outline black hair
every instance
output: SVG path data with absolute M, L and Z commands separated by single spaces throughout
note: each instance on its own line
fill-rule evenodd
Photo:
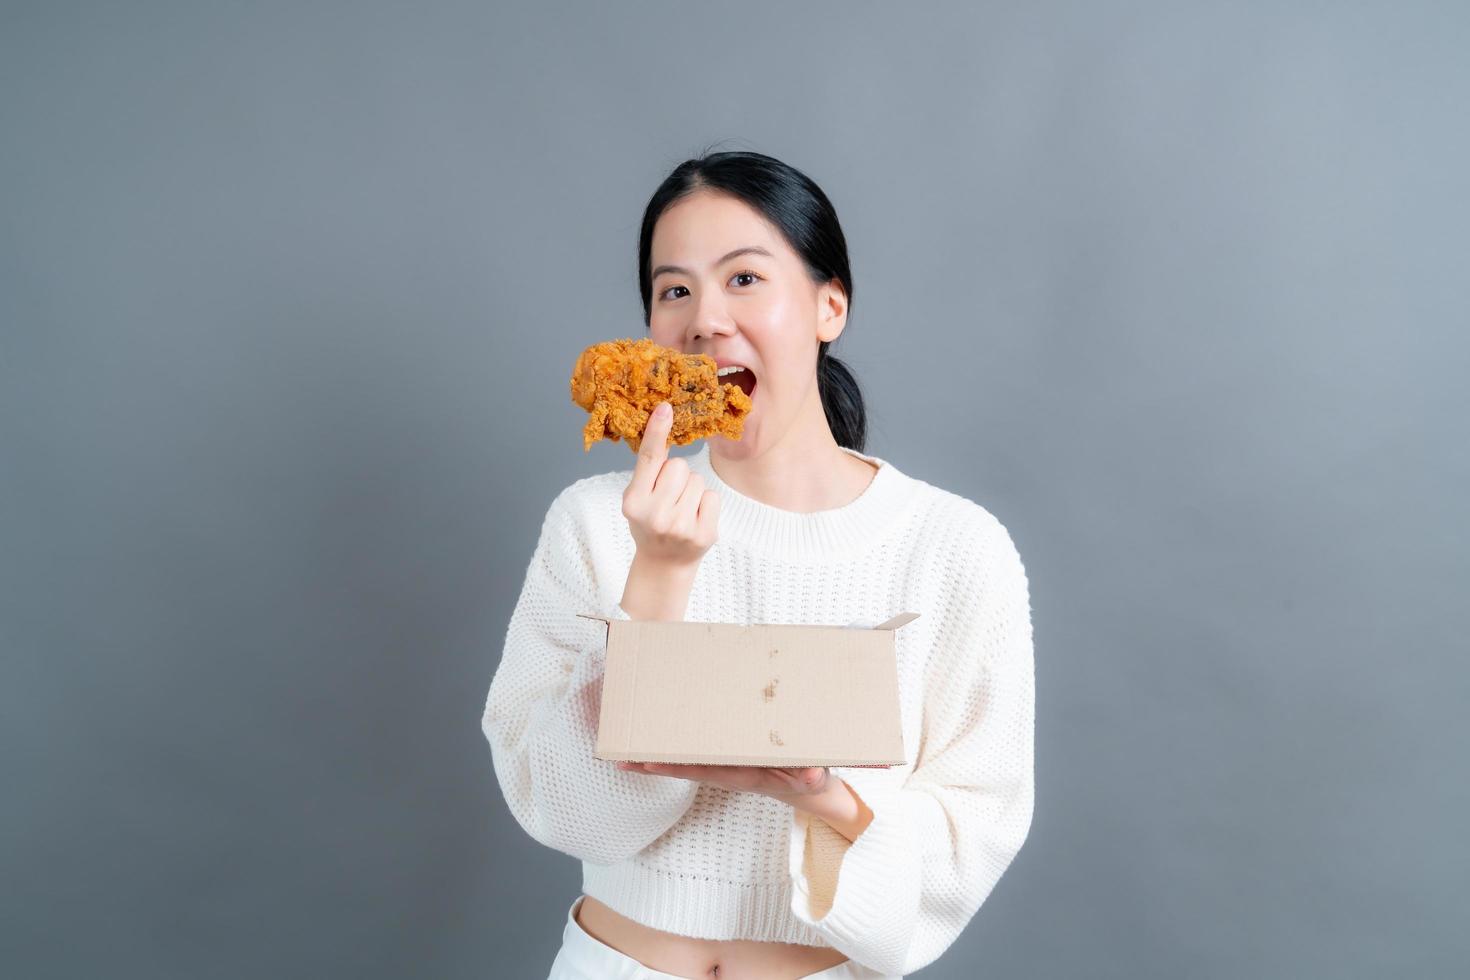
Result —
M 650 323 L 652 291 L 650 260 L 654 226 L 664 211 L 681 199 L 702 188 L 726 193 L 748 204 L 779 229 L 790 246 L 801 256 L 814 283 L 822 286 L 837 278 L 845 291 L 850 315 L 853 289 L 846 243 L 835 210 L 821 188 L 802 172 L 770 156 L 748 151 L 730 151 L 708 154 L 680 163 L 656 189 L 644 212 L 639 239 L 638 273 L 646 326 Z M 867 419 L 862 393 L 851 370 L 828 352 L 829 341 L 818 343 L 817 377 L 819 394 L 830 429 L 838 445 L 863 453 L 866 439 Z

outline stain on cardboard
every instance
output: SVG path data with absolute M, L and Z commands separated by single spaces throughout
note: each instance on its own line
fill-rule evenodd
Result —
M 771 658 L 779 654 L 779 649 L 774 648 L 769 651 L 768 658 Z
M 772 743 L 778 746 L 783 746 L 784 742 L 776 730 L 769 730 L 769 738 Z
M 763 694 L 764 700 L 769 702 L 774 699 L 776 692 L 776 686 L 779 682 L 779 677 L 772 679 L 763 690 Z

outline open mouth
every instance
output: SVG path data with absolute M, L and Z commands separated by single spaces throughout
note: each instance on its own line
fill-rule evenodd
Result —
M 748 396 L 752 395 L 757 383 L 753 372 L 746 368 L 738 366 L 731 366 L 720 370 L 719 379 L 721 383 L 735 384 Z

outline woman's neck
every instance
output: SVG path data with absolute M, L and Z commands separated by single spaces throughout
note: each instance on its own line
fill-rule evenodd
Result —
M 805 424 L 797 424 L 780 442 L 753 458 L 730 458 L 717 451 L 718 439 L 711 442 L 710 464 L 722 481 L 743 495 L 776 508 L 801 513 L 809 513 L 842 507 L 857 498 L 867 488 L 877 471 L 875 466 L 844 451 L 834 439 L 818 400 L 815 405 L 816 418 L 805 412 Z

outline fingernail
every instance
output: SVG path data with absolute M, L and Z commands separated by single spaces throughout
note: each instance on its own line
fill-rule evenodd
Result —
M 662 402 L 655 408 L 655 414 L 661 418 L 666 418 L 671 414 L 672 410 L 670 403 L 666 402 Z

